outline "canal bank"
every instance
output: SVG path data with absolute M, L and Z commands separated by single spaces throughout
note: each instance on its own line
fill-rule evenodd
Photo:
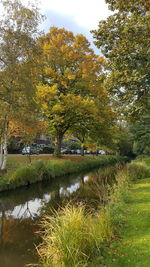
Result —
M 67 203 L 71 201 L 72 203 L 83 202 L 84 200 L 93 208 L 98 206 L 101 201 L 103 206 L 104 196 L 106 192 L 104 189 L 107 185 L 106 176 L 108 177 L 108 171 L 104 167 L 99 169 L 96 169 L 91 172 L 80 172 L 80 174 L 73 174 L 69 176 L 64 176 L 56 178 L 50 181 L 46 181 L 31 185 L 30 187 L 24 187 L 14 190 L 0 193 L 0 212 L 1 210 L 0 227 L 1 231 L 0 236 L 0 266 L 7 267 L 23 267 L 27 264 L 32 263 L 38 263 L 39 260 L 35 246 L 42 242 L 40 235 L 36 233 L 41 228 L 39 226 L 44 215 L 51 214 L 52 216 L 52 210 L 57 210 L 61 207 L 65 207 Z M 114 180 L 114 171 L 116 167 L 110 167 L 109 178 L 111 183 L 111 172 Z M 101 176 L 99 187 L 92 182 Z M 95 194 L 97 188 L 99 188 L 101 193 L 99 194 Z
M 46 180 L 52 180 L 56 177 L 67 175 L 71 174 L 78 173 L 85 170 L 89 170 L 100 167 L 104 167 L 110 165 L 127 161 L 127 157 L 113 156 L 103 156 L 101 157 L 97 157 L 95 158 L 91 157 L 87 157 L 82 161 L 77 162 L 72 160 L 67 160 L 63 159 L 59 160 L 46 160 L 48 161 L 38 160 L 34 161 L 30 164 L 24 165 L 19 165 L 19 166 L 16 170 L 9 172 L 5 174 L 0 177 L 0 192 L 4 191 L 11 190 L 18 188 L 18 187 L 27 186 L 34 183 L 40 182 Z

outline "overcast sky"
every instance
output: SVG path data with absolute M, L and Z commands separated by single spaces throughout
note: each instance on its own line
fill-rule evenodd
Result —
M 91 43 L 92 41 L 92 36 L 90 32 L 90 30 L 95 29 L 98 27 L 98 22 L 101 20 L 106 18 L 110 13 L 105 2 L 105 0 L 40 0 L 41 4 L 40 5 L 42 12 L 46 15 L 47 19 L 45 21 L 41 26 L 44 31 L 47 32 L 51 26 L 63 27 L 68 30 L 73 31 L 75 34 L 80 33 L 84 34 L 88 39 Z M 29 1 L 27 0 L 22 0 L 23 3 L 27 3 Z M 98 52 L 97 48 L 95 51 Z M 33 0 L 31 0 L 32 3 Z

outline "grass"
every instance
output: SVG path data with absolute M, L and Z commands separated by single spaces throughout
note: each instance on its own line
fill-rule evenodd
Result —
M 110 243 L 115 233 L 118 226 L 118 221 L 123 220 L 116 213 L 120 204 L 120 208 L 125 195 L 125 188 L 127 188 L 126 177 L 125 173 L 122 169 L 117 175 L 117 183 L 113 186 L 109 204 L 105 207 L 99 206 L 99 209 L 95 210 L 89 210 L 84 204 L 74 205 L 69 204 L 62 208 L 57 213 L 56 210 L 52 216 L 47 214 L 41 224 L 43 229 L 42 234 L 43 238 L 43 242 L 38 250 L 40 258 L 40 262 L 38 266 L 47 267 L 51 266 L 78 267 L 89 267 L 102 266 L 104 258 L 103 256 L 105 249 Z M 102 175 L 103 176 L 110 174 L 109 171 Z M 98 179 L 101 179 L 101 174 L 99 173 Z
M 72 157 L 66 157 L 59 159 L 52 157 L 51 158 L 47 157 L 42 160 L 38 157 L 32 158 L 35 159 L 31 164 L 27 163 L 26 159 L 21 157 L 13 157 L 9 159 L 8 166 L 8 172 L 2 175 L 0 181 L 0 191 L 3 191 L 18 188 L 18 187 L 28 185 L 40 181 L 44 180 L 53 179 L 56 177 L 67 175 L 98 167 L 102 167 L 124 161 L 125 158 L 115 156 L 111 156 L 97 157 L 96 158 L 90 157 L 80 157 L 76 156 Z
M 44 228 L 43 243 L 39 249 L 40 263 L 38 266 L 46 267 L 53 266 L 75 267 L 79 266 L 90 267 L 101 266 L 110 267 L 149 267 L 150 257 L 150 179 L 148 178 L 143 179 L 143 177 L 147 172 L 149 162 L 149 158 L 143 163 L 136 161 L 130 164 L 116 174 L 116 182 L 112 187 L 112 192 L 107 206 L 92 214 L 88 211 L 85 212 L 85 205 L 77 206 L 67 206 L 53 216 L 46 216 L 42 224 Z M 131 185 L 129 190 L 130 177 L 134 178 L 134 184 Z M 134 169 L 135 167 L 135 173 L 130 174 L 130 171 Z
M 122 240 L 118 240 L 113 243 L 109 251 L 110 254 L 105 257 L 105 265 L 115 267 L 149 267 L 150 263 L 150 179 L 142 179 L 132 186 L 130 193 L 130 201 L 125 204 L 126 214 L 126 221 L 125 225 L 122 229 L 120 235 L 122 238 Z
M 74 267 L 80 266 L 78 267 L 88 266 L 88 263 L 92 263 L 94 259 L 101 256 L 101 249 L 103 245 L 103 242 L 110 239 L 112 235 L 112 231 L 111 226 L 109 215 L 106 211 L 102 210 L 93 217 L 91 213 L 86 213 L 84 205 L 81 205 L 77 207 L 68 205 L 62 209 L 58 212 L 55 212 L 54 216 L 46 216 L 42 223 L 42 227 L 44 227 L 45 232 L 42 245 L 39 250 L 39 252 L 41 259 L 41 265 L 45 267 L 51 266 L 53 267 L 57 266 Z
M 61 160 L 59 157 L 59 159 L 52 155 L 31 155 L 31 160 L 32 162 L 40 160 L 46 161 L 49 160 L 55 160 L 60 162 L 61 161 L 66 160 L 70 160 L 75 162 L 79 162 L 86 161 L 92 159 L 92 157 L 82 157 L 73 155 L 73 156 L 66 155 L 61 158 Z M 7 172 L 10 172 L 16 170 L 18 167 L 26 165 L 29 165 L 29 161 L 28 156 L 24 156 L 20 155 L 18 156 L 14 155 L 12 156 L 8 156 L 7 168 Z
M 134 181 L 131 186 L 130 190 L 130 194 L 128 194 L 128 198 L 124 204 L 124 214 L 125 218 L 124 225 L 120 229 L 119 234 L 120 238 L 116 238 L 107 251 L 104 262 L 105 266 L 120 267 L 148 267 L 150 264 L 150 201 L 150 158 L 146 157 L 144 158 L 135 160 L 133 163 L 129 164 L 128 169 L 128 174 L 130 179 Z M 148 177 L 149 174 L 149 178 L 142 178 L 144 177 Z M 121 214 L 121 212 L 117 211 Z

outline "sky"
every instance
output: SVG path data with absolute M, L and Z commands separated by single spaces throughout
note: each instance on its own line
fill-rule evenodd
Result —
M 85 35 L 91 44 L 93 41 L 92 35 L 89 30 L 97 29 L 99 21 L 106 18 L 111 14 L 104 0 L 41 0 L 39 5 L 41 9 L 42 13 L 46 15 L 46 19 L 40 28 L 46 32 L 47 32 L 51 26 L 55 26 L 60 28 L 64 27 L 66 29 L 71 31 L 75 34 L 81 33 Z M 99 53 L 99 50 L 95 48 L 93 44 L 92 45 L 96 53 Z M 28 0 L 22 0 L 23 3 L 27 4 Z

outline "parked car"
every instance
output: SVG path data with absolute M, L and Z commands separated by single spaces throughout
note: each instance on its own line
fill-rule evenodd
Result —
M 39 149 L 38 151 L 37 147 L 33 147 L 27 146 L 29 147 L 24 147 L 22 150 L 22 155 L 29 154 L 31 155 L 34 154 L 38 155 L 39 153 Z
M 72 154 L 71 150 L 70 150 L 66 148 L 62 149 L 61 150 L 61 154 Z

